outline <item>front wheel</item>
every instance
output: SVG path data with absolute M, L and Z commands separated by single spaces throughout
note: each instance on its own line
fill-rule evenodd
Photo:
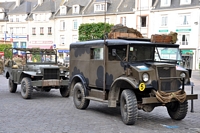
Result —
M 21 94 L 24 99 L 30 99 L 33 91 L 33 87 L 31 85 L 31 79 L 27 77 L 26 77 L 22 79 L 21 86 Z
M 120 106 L 122 121 L 127 125 L 131 125 L 135 124 L 135 123 L 137 119 L 138 113 L 137 100 L 134 92 L 128 89 L 124 90 L 123 90 L 121 94 L 120 101 Z
M 76 108 L 81 109 L 86 109 L 88 106 L 90 102 L 90 100 L 85 98 L 86 95 L 83 87 L 82 83 L 78 82 L 79 83 L 76 83 L 74 87 L 74 91 L 73 100 L 76 107 Z
M 70 88 L 69 90 L 68 86 L 62 86 L 60 89 L 60 93 L 62 96 L 63 97 L 69 97 L 70 92 Z
M 168 113 L 171 118 L 175 120 L 180 120 L 184 119 L 187 114 L 188 107 L 188 103 L 187 100 L 182 103 L 178 102 L 178 101 L 170 103 L 166 106 L 167 108 Z
M 11 93 L 15 93 L 17 89 L 17 84 L 13 82 L 13 81 L 10 77 L 9 80 L 9 90 Z

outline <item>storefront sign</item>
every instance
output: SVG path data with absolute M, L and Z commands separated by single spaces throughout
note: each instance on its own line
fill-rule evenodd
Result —
M 53 44 L 53 41 L 31 41 L 31 44 Z
M 69 50 L 58 50 L 58 53 L 69 53 Z
M 176 29 L 176 32 L 187 32 L 191 31 L 191 29 Z
M 168 32 L 168 30 L 159 30 L 159 32 Z

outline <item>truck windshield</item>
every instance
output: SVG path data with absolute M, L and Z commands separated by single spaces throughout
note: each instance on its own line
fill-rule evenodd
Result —
M 165 60 L 169 60 L 180 61 L 182 60 L 179 49 L 177 48 L 162 47 L 157 47 L 156 50 L 157 55 L 155 55 L 157 61 Z

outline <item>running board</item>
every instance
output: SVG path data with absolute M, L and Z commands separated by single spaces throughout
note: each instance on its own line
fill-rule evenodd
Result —
M 108 100 L 104 100 L 99 98 L 91 97 L 87 96 L 89 97 L 85 97 L 85 99 L 87 99 L 97 101 L 101 102 L 108 103 Z

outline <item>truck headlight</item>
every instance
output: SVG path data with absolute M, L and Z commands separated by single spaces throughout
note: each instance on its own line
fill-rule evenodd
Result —
M 146 82 L 149 80 L 149 74 L 145 73 L 143 73 L 142 76 L 143 81 Z
M 41 73 L 41 70 L 39 69 L 38 68 L 37 73 Z
M 187 75 L 183 72 L 181 72 L 180 75 L 180 77 L 185 78 L 186 76 Z

